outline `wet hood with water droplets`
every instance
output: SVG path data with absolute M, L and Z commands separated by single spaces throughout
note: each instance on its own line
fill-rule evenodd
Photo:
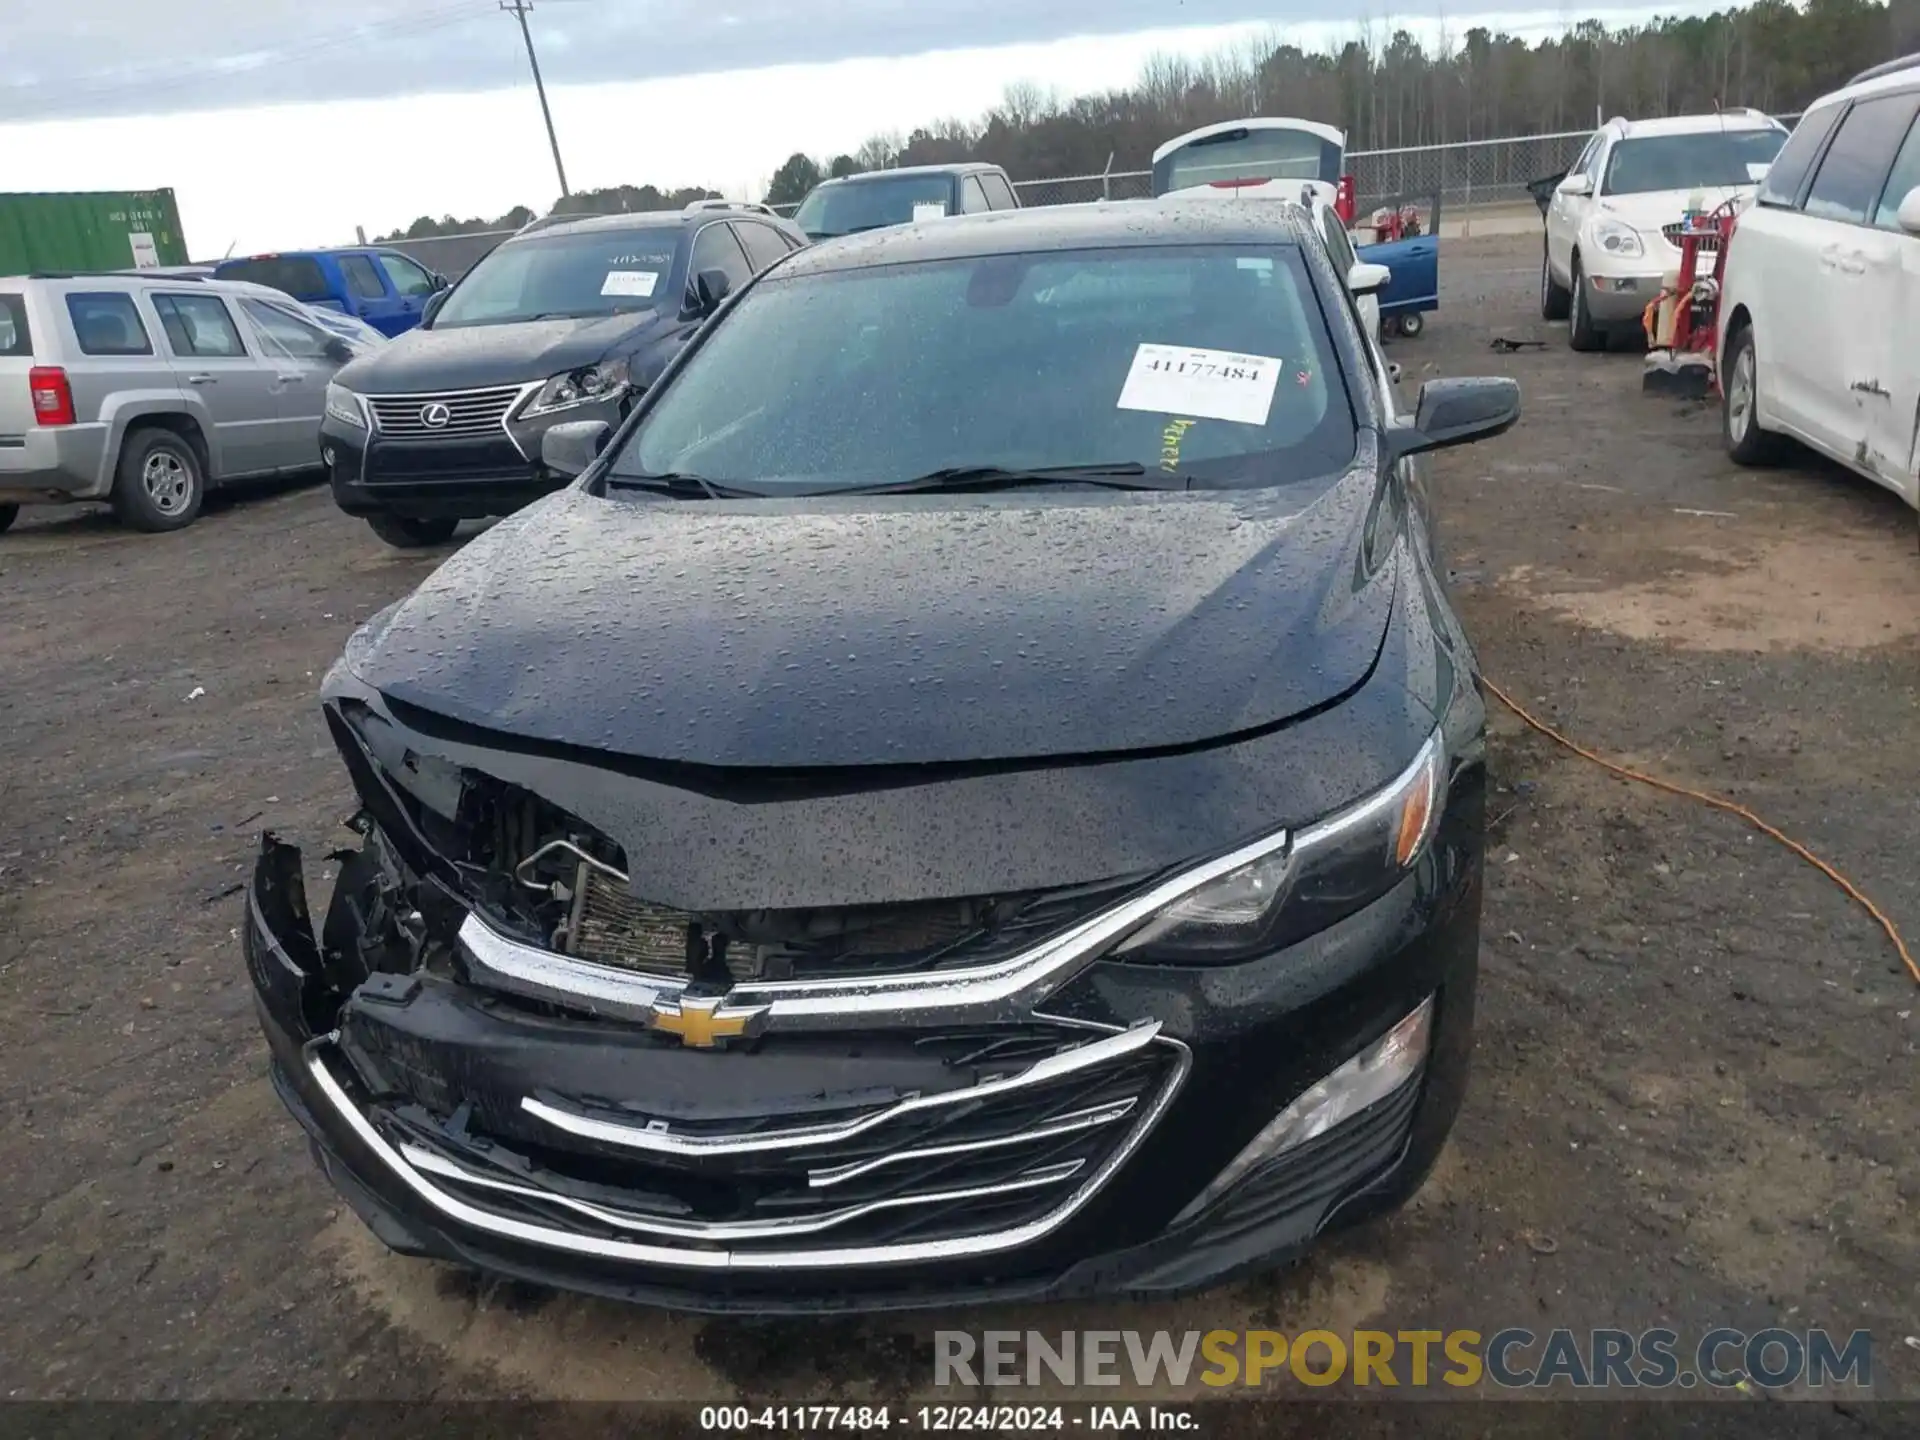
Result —
M 355 637 L 345 658 L 352 672 L 394 700 L 508 736 L 658 760 L 718 767 L 825 767 L 972 762 L 1112 754 L 1194 745 L 1282 721 L 1333 702 L 1367 677 L 1393 606 L 1391 573 L 1366 574 L 1359 556 L 1376 478 L 1366 467 L 1306 492 L 1119 496 L 1074 492 L 763 502 L 655 502 L 566 490 L 493 527 Z

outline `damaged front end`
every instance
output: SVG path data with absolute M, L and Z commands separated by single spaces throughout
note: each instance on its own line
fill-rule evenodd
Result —
M 1118 960 L 1114 950 L 1197 884 L 1291 850 L 1284 832 L 1193 865 L 1133 867 L 1100 881 L 992 887 L 952 898 L 888 901 L 844 889 L 800 897 L 738 860 L 710 862 L 742 906 L 716 907 L 692 885 L 664 899 L 642 898 L 630 877 L 674 868 L 628 855 L 648 833 L 594 822 L 625 804 L 666 817 L 685 790 L 480 734 L 450 734 L 366 688 L 330 683 L 325 716 L 361 800 L 322 924 L 311 923 L 298 850 L 268 833 L 247 899 L 246 954 L 279 1090 L 336 1187 L 389 1247 L 529 1279 L 682 1308 L 767 1311 L 881 1307 L 1111 1291 L 1170 1292 L 1275 1258 L 1419 1180 L 1445 1134 L 1463 1082 L 1478 918 L 1478 757 L 1455 767 L 1430 849 L 1405 880 L 1330 928 L 1243 965 L 1188 969 Z M 1310 1120 L 1271 1157 L 1273 1126 L 1376 1050 L 1399 1058 L 1353 1119 L 1326 1135 Z M 956 852 L 987 853 L 959 785 L 942 792 Z M 835 804 L 807 779 L 780 792 L 792 817 Z M 772 802 L 707 795 L 700 803 L 750 818 Z M 901 791 L 891 833 L 924 798 Z

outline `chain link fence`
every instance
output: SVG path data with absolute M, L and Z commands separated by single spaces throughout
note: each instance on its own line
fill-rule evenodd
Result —
M 1424 146 L 1349 152 L 1346 166 L 1353 176 L 1360 210 L 1388 201 L 1438 194 L 1445 209 L 1531 202 L 1526 182 L 1568 170 L 1594 131 L 1581 130 Z M 1112 171 L 1105 173 L 1013 182 L 1024 207 L 1146 198 L 1151 196 L 1151 171 Z M 510 231 L 398 242 L 394 245 L 454 279 Z M 777 213 L 791 217 L 798 204 L 772 206 Z M 1800 116 L 1793 114 L 1775 117 L 1791 130 Z

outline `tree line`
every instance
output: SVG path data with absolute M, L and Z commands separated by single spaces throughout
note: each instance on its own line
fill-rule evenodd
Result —
M 1702 113 L 1719 106 L 1750 105 L 1774 113 L 1793 113 L 1863 68 L 1920 49 L 1920 0 L 1759 0 L 1698 17 L 1660 17 L 1611 28 L 1594 19 L 1573 24 L 1561 34 L 1532 41 L 1475 25 L 1456 35 L 1443 28 L 1429 45 L 1408 31 L 1366 22 L 1344 44 L 1313 52 L 1280 40 L 1245 44 L 1199 60 L 1165 55 L 1151 60 L 1131 87 L 1065 98 L 1028 83 L 1009 86 L 1000 104 L 976 120 L 952 119 L 871 137 L 854 152 L 823 160 L 796 152 L 772 176 L 766 199 L 776 205 L 797 203 L 822 178 L 897 166 L 983 160 L 1000 164 L 1016 181 L 1147 168 L 1153 149 L 1173 135 L 1216 121 L 1254 115 L 1291 115 L 1343 128 L 1351 150 L 1381 149 L 1583 129 L 1602 117 Z M 679 208 L 714 191 L 624 187 L 572 196 L 565 208 L 592 211 Z M 407 238 L 510 225 L 421 218 L 403 234 Z

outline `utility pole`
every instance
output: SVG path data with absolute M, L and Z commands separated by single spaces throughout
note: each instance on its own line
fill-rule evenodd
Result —
M 562 198 L 570 197 L 570 193 L 551 114 L 527 18 L 533 7 L 532 0 L 498 0 L 500 9 L 514 15 L 517 19 L 522 32 L 554 160 Z

